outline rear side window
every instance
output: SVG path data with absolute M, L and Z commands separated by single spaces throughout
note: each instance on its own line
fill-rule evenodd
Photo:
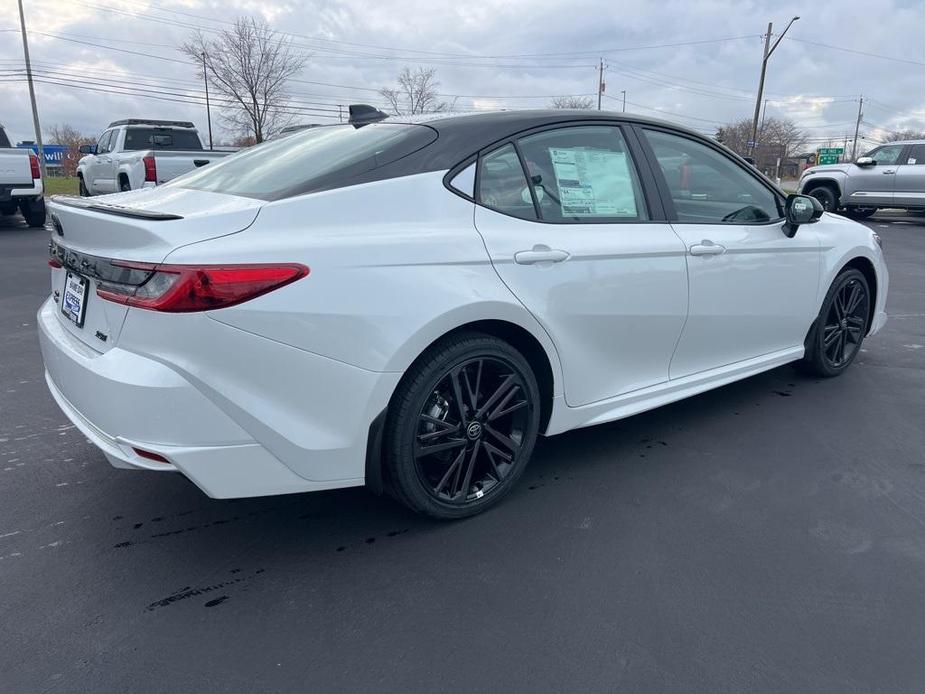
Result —
M 187 150 L 202 151 L 203 148 L 198 135 L 195 131 L 188 129 L 156 128 L 142 128 L 132 127 L 126 129 L 123 151 L 154 150 Z
M 508 144 L 481 158 L 478 182 L 478 200 L 484 206 L 521 219 L 537 220 L 536 211 L 522 166 L 513 145 Z
M 11 144 L 4 130 L 0 127 L 0 148 L 10 148 Z
M 925 144 L 916 144 L 911 149 L 907 159 L 906 163 L 910 165 L 918 165 L 922 166 L 925 165 Z
M 165 185 L 230 194 L 266 200 L 275 200 L 313 191 L 350 185 L 352 179 L 396 161 L 428 145 L 437 139 L 436 130 L 422 125 L 375 123 L 356 128 L 352 125 L 323 126 L 309 129 L 255 146 L 173 180 Z
M 778 196 L 731 158 L 705 144 L 680 135 L 647 129 L 643 131 L 654 153 L 669 190 L 678 220 L 682 222 L 711 224 L 724 223 L 733 224 L 764 223 L 781 218 L 782 213 Z

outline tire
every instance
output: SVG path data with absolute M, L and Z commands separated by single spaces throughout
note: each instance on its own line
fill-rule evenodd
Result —
M 127 178 L 123 176 L 124 177 L 120 177 L 120 192 L 126 192 L 132 190 L 131 186 Z
M 84 197 L 89 197 L 90 194 L 85 184 L 83 176 L 79 176 L 79 196 Z
M 861 220 L 866 219 L 873 215 L 877 210 L 877 208 L 863 207 L 850 207 L 846 209 L 845 215 L 856 220 Z
M 826 212 L 832 212 L 838 209 L 839 202 L 837 194 L 829 186 L 819 186 L 808 191 L 808 195 L 814 197 L 819 200 Z
M 454 335 L 435 344 L 410 367 L 390 403 L 384 434 L 385 469 L 389 494 L 416 512 L 440 519 L 456 519 L 474 515 L 497 503 L 514 487 L 529 461 L 538 435 L 540 415 L 539 388 L 529 363 L 514 347 L 495 337 L 475 332 Z
M 838 275 L 828 291 L 817 318 L 806 340 L 804 357 L 801 365 L 811 374 L 824 377 L 838 376 L 848 368 L 860 351 L 861 345 L 869 327 L 870 291 L 866 278 L 857 269 L 848 269 Z
M 20 209 L 29 227 L 36 228 L 45 226 L 46 217 L 46 209 L 44 199 L 38 200 L 25 200 L 20 203 Z

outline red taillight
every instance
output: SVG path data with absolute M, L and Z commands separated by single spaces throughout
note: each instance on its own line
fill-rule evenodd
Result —
M 41 179 L 41 171 L 38 158 L 34 153 L 29 155 L 30 160 L 31 174 L 33 180 Z
M 156 182 L 157 180 L 156 164 L 154 155 L 143 157 L 143 162 L 145 174 L 144 182 Z
M 299 264 L 228 265 L 222 266 L 158 265 L 113 261 L 112 265 L 153 272 L 141 286 L 102 284 L 97 285 L 97 293 L 101 298 L 134 307 L 163 312 L 194 312 L 224 308 L 250 300 L 309 275 L 309 268 Z
M 49 258 L 48 263 L 49 266 L 55 269 L 59 269 L 63 267 L 62 263 L 56 258 Z

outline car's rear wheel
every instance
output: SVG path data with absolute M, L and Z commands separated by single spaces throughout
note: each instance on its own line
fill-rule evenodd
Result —
M 859 352 L 868 327 L 870 304 L 870 291 L 865 275 L 856 269 L 849 269 L 839 274 L 828 291 L 819 314 L 806 341 L 806 351 L 803 362 L 810 372 L 823 377 L 837 376 L 847 369 Z
M 482 511 L 505 496 L 520 477 L 531 456 L 539 429 L 540 407 L 538 386 L 530 365 L 519 352 L 501 339 L 477 333 L 465 333 L 443 340 L 430 349 L 408 371 L 390 405 L 385 432 L 386 467 L 390 491 L 400 501 L 416 511 L 441 519 L 462 518 Z
M 127 192 L 132 190 L 131 186 L 126 176 L 121 176 L 119 186 L 120 184 L 120 192 Z
M 822 205 L 825 211 L 829 212 L 834 211 L 838 208 L 838 197 L 834 190 L 827 186 L 818 186 L 808 191 L 808 195 L 816 198 Z
M 44 226 L 46 218 L 46 206 L 43 198 L 38 200 L 23 200 L 20 204 L 20 209 L 29 227 L 37 228 Z
M 853 219 L 860 220 L 869 218 L 871 216 L 879 209 L 875 207 L 850 207 L 846 209 L 845 215 Z

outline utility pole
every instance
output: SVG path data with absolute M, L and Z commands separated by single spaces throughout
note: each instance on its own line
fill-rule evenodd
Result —
M 622 95 L 623 99 L 622 110 L 624 113 L 626 110 L 626 90 L 621 90 Z
M 211 121 L 210 107 L 207 72 L 206 57 L 206 53 L 202 52 L 203 66 L 203 70 L 205 86 L 205 91 L 207 112 L 207 116 L 209 139 L 209 146 L 210 152 L 213 148 L 213 143 Z
M 43 181 L 46 177 L 46 165 L 39 118 L 38 113 L 29 52 L 27 34 L 22 0 L 18 0 L 18 6 L 21 23 L 23 46 L 28 86 L 30 95 L 35 135 L 35 141 L 37 145 L 40 168 Z
M 856 160 L 857 145 L 859 133 L 859 129 L 863 114 L 862 112 L 863 102 L 863 97 L 861 94 L 859 101 L 859 106 L 857 118 L 853 145 L 852 156 L 852 161 Z
M 773 45 L 770 45 L 770 39 L 772 34 L 773 24 L 769 22 L 767 33 L 765 39 L 764 51 L 760 74 L 759 87 L 756 100 L 751 139 L 747 145 L 748 154 L 752 157 L 757 143 L 757 134 L 765 80 L 768 60 L 780 43 L 789 29 L 795 21 L 799 20 L 800 16 L 794 16 L 783 32 L 782 32 Z
M 603 58 L 601 58 L 599 65 L 599 79 L 597 101 L 597 110 L 601 111 L 601 105 L 602 97 L 605 87 L 603 79 Z

